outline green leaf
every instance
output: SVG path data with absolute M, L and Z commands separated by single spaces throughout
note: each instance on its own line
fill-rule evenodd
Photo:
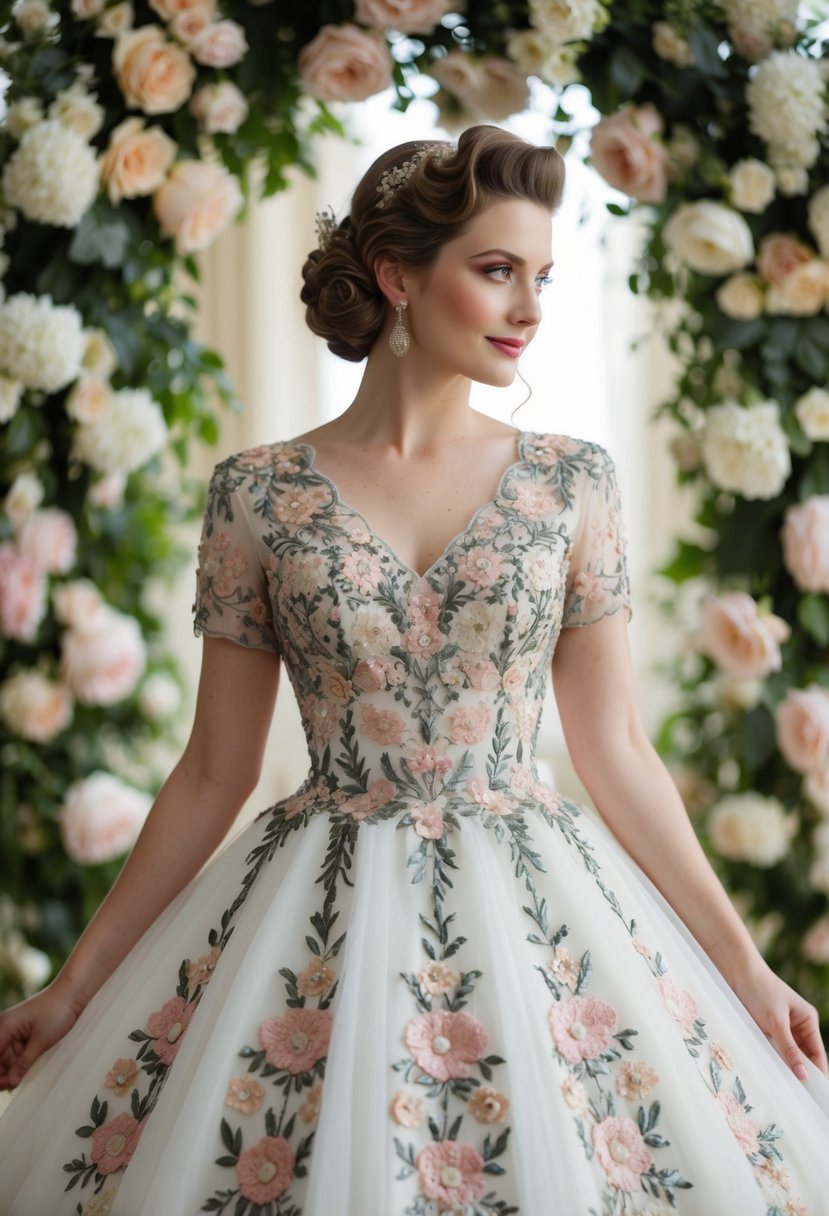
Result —
M 802 334 L 797 340 L 794 347 L 793 356 L 795 363 L 815 382 L 825 380 L 829 366 L 829 356 L 824 349 L 815 342 L 806 334 Z
M 69 258 L 78 264 L 89 265 L 99 262 L 110 269 L 119 266 L 123 263 L 129 245 L 130 233 L 128 224 L 121 217 L 114 217 L 101 221 L 95 213 L 95 208 L 91 208 L 83 217 L 75 230 L 69 249 Z
M 758 706 L 746 713 L 740 723 L 739 736 L 744 762 L 749 775 L 755 773 L 777 750 L 774 722 L 765 706 Z
M 810 593 L 802 596 L 797 609 L 797 620 L 801 627 L 821 646 L 829 645 L 829 597 Z
M 677 545 L 673 556 L 666 565 L 658 569 L 657 573 L 675 582 L 683 582 L 688 579 L 700 576 L 705 570 L 708 552 L 698 545 L 686 541 L 680 540 Z
M 646 70 L 642 62 L 636 54 L 626 46 L 622 45 L 615 48 L 610 57 L 610 75 L 621 96 L 622 100 L 627 100 L 635 95 L 643 83 L 646 77 Z
M 723 78 L 726 74 L 726 67 L 721 57 L 719 49 L 721 38 L 717 29 L 710 26 L 697 25 L 691 30 L 688 40 L 694 55 L 695 65 L 709 78 Z

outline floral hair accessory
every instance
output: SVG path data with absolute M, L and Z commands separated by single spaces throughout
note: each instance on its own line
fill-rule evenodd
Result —
M 455 154 L 456 148 L 453 144 L 445 143 L 429 143 L 420 146 L 410 158 L 398 166 L 384 172 L 375 191 L 382 196 L 377 203 L 378 210 L 384 208 L 399 188 L 405 185 L 413 175 L 421 161 L 430 153 L 435 160 L 443 160 Z
M 339 226 L 331 207 L 327 207 L 317 212 L 315 216 L 315 229 L 319 247 L 324 253 L 330 246 L 333 235 Z

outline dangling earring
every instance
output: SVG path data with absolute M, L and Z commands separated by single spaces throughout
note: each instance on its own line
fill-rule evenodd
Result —
M 407 306 L 407 301 L 401 300 L 395 305 L 397 314 L 395 324 L 389 336 L 389 346 L 394 355 L 401 358 L 407 354 L 410 346 L 410 339 L 408 331 L 403 319 L 403 313 Z

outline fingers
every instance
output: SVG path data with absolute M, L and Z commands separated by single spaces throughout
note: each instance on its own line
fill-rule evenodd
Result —
M 792 1008 L 791 1015 L 791 1027 L 792 1033 L 801 1050 L 825 1075 L 829 1075 L 826 1053 L 820 1031 L 819 1019 L 816 1009 L 805 1003 Z

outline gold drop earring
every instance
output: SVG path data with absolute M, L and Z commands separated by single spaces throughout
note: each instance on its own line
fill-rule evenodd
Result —
M 389 345 L 392 352 L 396 357 L 403 358 L 407 353 L 410 346 L 410 340 L 409 333 L 403 319 L 403 313 L 407 306 L 407 301 L 399 300 L 396 305 L 397 317 L 393 328 L 389 336 Z

